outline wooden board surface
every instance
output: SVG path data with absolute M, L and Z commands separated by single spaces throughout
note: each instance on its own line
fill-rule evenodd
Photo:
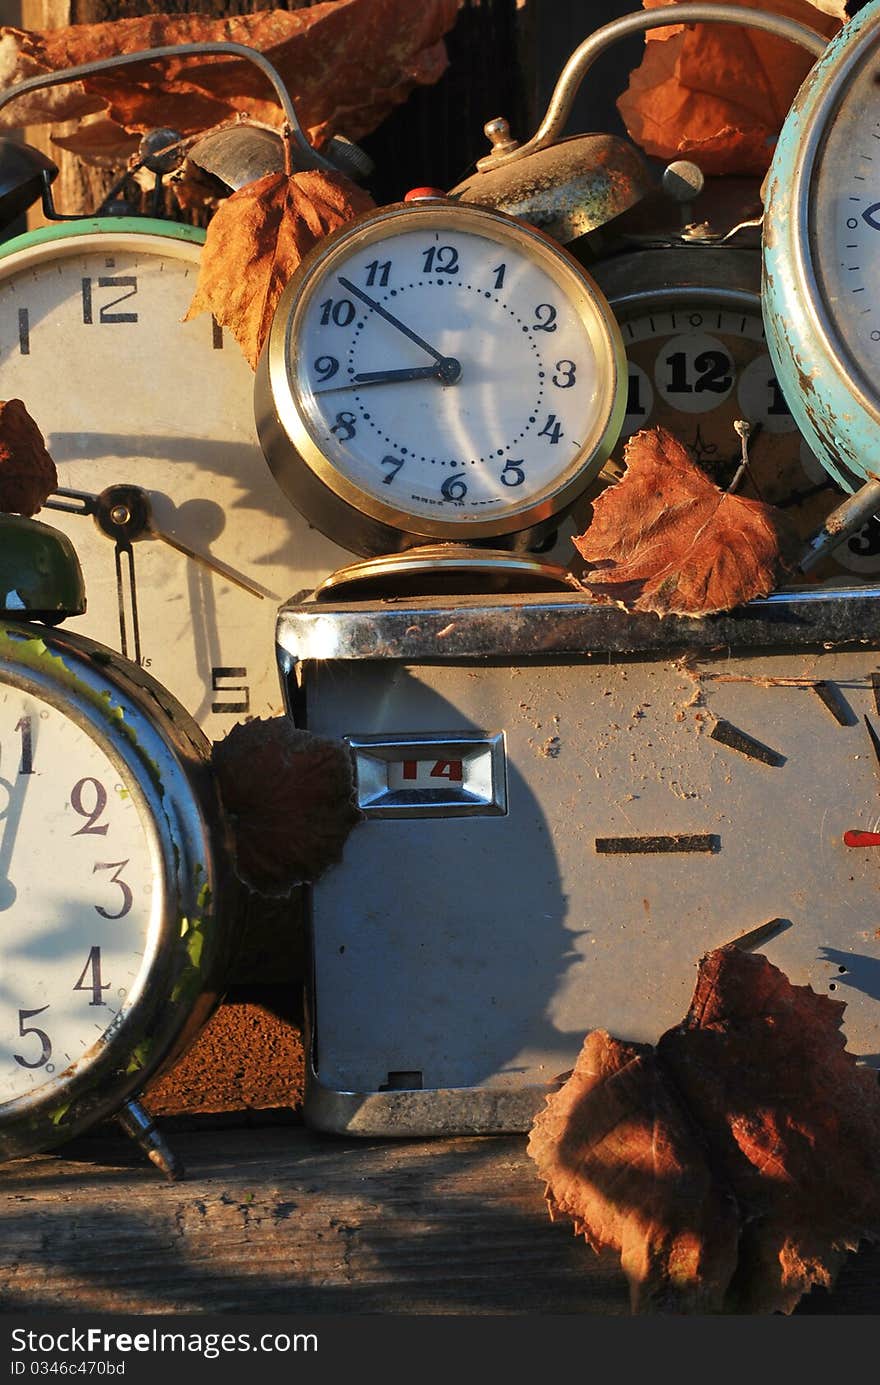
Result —
M 629 1314 L 628 1292 L 614 1256 L 598 1257 L 561 1222 L 550 1224 L 523 1137 L 358 1142 L 310 1133 L 297 1124 L 249 1129 L 205 1129 L 174 1134 L 174 1145 L 188 1168 L 184 1182 L 166 1183 L 123 1138 L 82 1139 L 64 1155 L 41 1155 L 0 1166 L 0 1311 L 5 1313 L 122 1312 L 165 1314 L 235 1313 L 498 1314 Z M 865 1251 L 847 1261 L 834 1294 L 814 1290 L 798 1312 L 868 1314 L 880 1311 L 880 1251 Z

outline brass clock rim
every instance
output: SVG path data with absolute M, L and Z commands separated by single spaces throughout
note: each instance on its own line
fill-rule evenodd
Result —
M 0 684 L 16 686 L 48 703 L 87 733 L 114 765 L 136 805 L 153 864 L 152 882 L 161 888 L 161 897 L 152 899 L 146 947 L 132 1002 L 122 1009 L 123 1018 L 116 1028 L 111 1024 L 82 1058 L 27 1092 L 0 1103 L 0 1159 L 52 1148 L 119 1110 L 171 1058 L 194 1023 L 200 1023 L 213 1003 L 228 923 L 219 876 L 223 868 L 216 849 L 225 832 L 212 785 L 203 772 L 209 745 L 187 711 L 142 669 L 127 681 L 127 662 L 86 637 L 0 618 L 0 635 L 13 637 L 8 655 L 0 648 Z M 187 921 L 193 923 L 201 915 L 208 923 L 203 955 L 193 964 L 182 929 Z M 187 1002 L 175 1003 L 170 993 L 187 963 L 192 964 L 201 984 Z M 19 660 L 15 647 L 19 641 L 46 645 L 39 660 Z M 152 1052 L 142 1061 L 138 1049 L 147 1041 Z M 112 708 L 116 708 L 118 735 L 111 728 Z
M 461 544 L 430 544 L 413 547 L 402 553 L 368 558 L 337 570 L 317 586 L 313 594 L 315 600 L 337 600 L 350 594 L 356 597 L 358 584 L 398 576 L 404 579 L 423 576 L 464 575 L 509 576 L 512 581 L 527 579 L 546 580 L 548 588 L 572 589 L 572 581 L 567 569 L 532 556 L 490 549 L 477 549 Z
M 369 522 L 402 535 L 410 543 L 502 537 L 534 527 L 564 513 L 600 471 L 617 441 L 625 410 L 626 357 L 620 329 L 595 278 L 568 251 L 543 232 L 493 209 L 440 198 L 420 203 L 399 203 L 363 214 L 320 242 L 303 260 L 283 291 L 257 369 L 256 396 L 257 430 L 269 464 L 278 481 L 291 459 L 275 455 L 279 448 L 292 453 L 293 466 L 303 465 L 312 483 Z M 576 289 L 580 317 L 590 336 L 598 362 L 606 364 L 596 422 L 587 441 L 567 468 L 564 482 L 545 489 L 536 499 L 489 519 L 436 519 L 390 505 L 351 482 L 323 453 L 307 427 L 290 378 L 297 354 L 297 329 L 326 265 L 339 257 L 352 242 L 365 246 L 380 240 L 386 228 L 403 220 L 414 223 L 418 217 L 426 227 L 448 224 L 450 216 L 465 229 L 502 226 L 502 235 L 519 248 L 532 243 L 546 259 L 545 266 L 570 299 L 572 286 Z M 346 537 L 328 528 L 325 533 L 347 546 Z

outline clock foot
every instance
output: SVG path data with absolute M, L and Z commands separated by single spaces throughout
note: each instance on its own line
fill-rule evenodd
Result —
M 171 1181 L 178 1181 L 184 1177 L 185 1171 L 181 1162 L 166 1143 L 151 1116 L 137 1102 L 129 1102 L 117 1115 L 117 1120 L 127 1134 L 140 1146 L 152 1163 Z

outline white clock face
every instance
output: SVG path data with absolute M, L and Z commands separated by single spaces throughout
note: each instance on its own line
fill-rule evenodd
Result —
M 200 245 L 189 239 L 111 228 L 96 234 L 62 236 L 0 258 L 0 398 L 20 397 L 41 430 L 57 466 L 60 486 L 93 496 L 122 483 L 146 493 L 154 529 L 168 537 L 136 537 L 129 550 L 117 553 L 116 534 L 102 531 L 90 516 L 44 509 L 39 517 L 67 532 L 83 566 L 88 608 L 71 626 L 140 662 L 194 714 L 210 739 L 220 739 L 239 719 L 277 715 L 282 708 L 273 644 L 276 607 L 295 593 L 310 590 L 351 556 L 309 526 L 277 486 L 255 436 L 252 373 L 231 336 L 219 329 L 208 314 L 182 322 L 196 286 Z
M 617 365 L 619 336 L 601 297 L 568 258 L 526 228 L 454 204 L 436 209 L 413 208 L 345 236 L 330 249 L 304 284 L 291 315 L 284 362 L 298 422 L 308 437 L 310 460 L 319 476 L 357 508 L 390 521 L 489 525 L 543 504 L 552 511 L 558 495 L 581 476 L 584 485 L 598 470 L 616 436 L 620 416 Z
M 0 684 L 0 1013 L 0 1104 L 25 1097 L 89 1058 L 138 997 L 154 956 L 162 891 L 154 886 L 161 869 L 154 836 L 119 767 L 91 734 L 52 703 L 14 686 Z

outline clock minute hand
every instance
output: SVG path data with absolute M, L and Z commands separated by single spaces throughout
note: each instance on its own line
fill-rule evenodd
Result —
M 364 292 L 345 277 L 339 276 L 338 281 L 347 291 L 353 294 L 435 359 L 439 363 L 446 359 L 443 355 L 410 328 L 389 312 L 376 300 Z

